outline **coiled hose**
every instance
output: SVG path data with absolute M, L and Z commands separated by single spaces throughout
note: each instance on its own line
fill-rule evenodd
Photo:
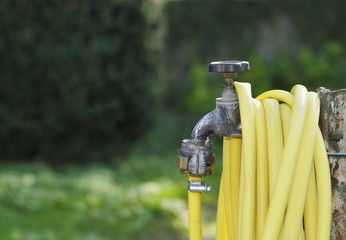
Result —
M 280 239 L 298 240 L 302 239 L 311 240 L 325 240 L 330 238 L 331 210 L 331 186 L 328 160 L 322 136 L 318 126 L 319 112 L 319 99 L 316 93 L 307 91 L 303 85 L 295 85 L 290 92 L 275 90 L 266 92 L 254 99 L 252 97 L 250 84 L 234 82 L 239 100 L 242 129 L 242 138 L 224 137 L 223 150 L 223 167 L 220 185 L 216 225 L 216 240 L 276 240 Z M 190 240 L 201 240 L 200 223 L 196 223 L 194 229 L 190 229 Z M 193 212 L 197 213 L 201 209 L 195 208 Z M 189 207 L 195 204 L 191 202 Z

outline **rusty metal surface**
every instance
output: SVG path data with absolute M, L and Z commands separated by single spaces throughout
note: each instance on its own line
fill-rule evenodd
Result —
M 346 89 L 343 89 L 335 91 L 330 91 L 326 89 L 319 89 L 319 93 L 321 101 L 320 126 L 328 152 L 337 153 L 342 152 L 346 152 Z M 332 219 L 331 240 L 337 240 L 346 239 L 346 158 L 339 156 L 329 156 L 332 185 Z
M 207 114 L 203 117 L 199 121 L 194 128 L 192 132 L 191 137 L 195 139 L 206 139 L 209 135 L 214 134 L 220 136 L 234 136 L 241 137 L 240 117 L 239 102 L 234 102 L 222 101 L 223 98 L 218 98 L 216 101 L 216 109 Z

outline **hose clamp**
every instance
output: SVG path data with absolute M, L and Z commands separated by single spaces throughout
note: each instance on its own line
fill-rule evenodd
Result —
M 206 185 L 204 181 L 188 181 L 188 190 L 191 192 L 210 192 L 211 190 L 211 186 L 207 185 Z

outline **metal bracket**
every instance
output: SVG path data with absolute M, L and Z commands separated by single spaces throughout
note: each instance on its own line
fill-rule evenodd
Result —
M 346 152 L 327 152 L 328 157 L 329 156 L 340 157 L 346 157 Z

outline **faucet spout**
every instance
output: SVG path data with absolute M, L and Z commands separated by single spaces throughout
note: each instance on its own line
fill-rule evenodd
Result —
M 218 114 L 219 116 L 219 111 L 218 109 L 214 109 L 214 110 L 208 113 L 201 118 L 195 126 L 192 132 L 191 136 L 193 139 L 200 140 L 206 140 L 208 136 L 216 132 L 217 130 L 217 123 L 219 119 Z
M 194 128 L 191 135 L 193 139 L 205 140 L 209 135 L 214 134 L 221 136 L 233 136 L 240 137 L 241 135 L 240 114 L 239 109 L 239 105 L 238 101 L 229 101 L 219 97 L 216 101 L 216 109 L 210 112 L 201 118 Z

